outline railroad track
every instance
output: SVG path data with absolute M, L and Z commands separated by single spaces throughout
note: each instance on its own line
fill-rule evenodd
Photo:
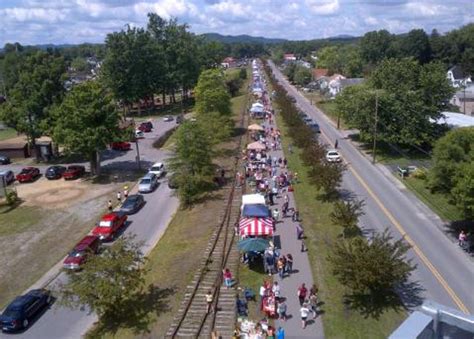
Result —
M 239 221 L 242 194 L 245 194 L 245 185 L 241 187 L 236 187 L 235 177 L 239 164 L 239 156 L 236 156 L 231 174 L 233 179 L 228 186 L 222 188 L 227 199 L 218 220 L 218 224 L 203 255 L 203 259 L 191 282 L 187 287 L 184 299 L 172 323 L 165 336 L 167 338 L 209 338 L 213 330 L 217 331 L 222 338 L 231 338 L 236 322 L 236 290 L 223 288 L 223 280 L 222 269 L 229 268 L 234 275 L 238 271 L 239 257 L 235 236 L 234 225 Z M 207 304 L 205 296 L 209 290 L 213 293 L 213 306 L 214 312 L 206 313 Z M 247 126 L 246 107 L 242 112 L 240 127 Z M 243 136 L 239 137 L 237 149 L 239 153 L 242 146 Z

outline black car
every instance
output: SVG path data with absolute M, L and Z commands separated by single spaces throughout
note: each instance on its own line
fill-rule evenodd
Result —
M 320 128 L 320 127 L 317 123 L 313 122 L 314 123 L 311 123 L 308 125 L 313 131 L 317 133 L 321 133 Z
M 45 177 L 50 180 L 56 179 L 60 179 L 65 171 L 66 171 L 66 167 L 62 166 L 51 166 L 46 170 Z
M 51 295 L 49 291 L 44 289 L 35 289 L 30 291 L 26 294 L 15 298 L 7 307 L 0 317 L 0 325 L 3 331 L 8 332 L 26 329 L 29 325 L 30 321 L 51 303 Z
M 0 155 L 0 164 L 7 165 L 5 164 L 10 164 L 11 162 L 10 158 L 4 155 Z
M 120 209 L 120 211 L 125 213 L 127 214 L 131 214 L 135 213 L 143 206 L 145 202 L 143 196 L 139 194 L 135 194 L 137 195 L 131 195 L 127 197 L 127 198 L 122 205 Z

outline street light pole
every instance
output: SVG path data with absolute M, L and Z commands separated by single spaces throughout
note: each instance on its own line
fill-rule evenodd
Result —
M 136 152 L 137 155 L 136 156 L 138 170 L 142 169 L 141 168 L 140 154 L 139 149 L 138 138 L 135 138 Z
M 376 144 L 377 132 L 378 114 L 378 93 L 379 92 L 375 91 L 375 113 L 374 126 L 373 145 L 373 156 L 372 163 L 375 164 L 376 160 Z

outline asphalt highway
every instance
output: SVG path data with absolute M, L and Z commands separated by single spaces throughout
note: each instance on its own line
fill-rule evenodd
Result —
M 411 278 L 411 284 L 401 292 L 407 304 L 415 306 L 426 298 L 471 314 L 474 310 L 474 297 L 472 286 L 474 279 L 474 266 L 472 260 L 451 240 L 442 231 L 444 226 L 442 221 L 401 183 L 383 165 L 373 165 L 334 125 L 322 112 L 315 107 L 288 82 L 274 64 L 270 62 L 273 71 L 279 81 L 296 100 L 296 104 L 319 124 L 321 129 L 321 141 L 331 145 L 338 139 L 338 149 L 348 166 L 343 182 L 343 190 L 366 203 L 364 209 L 365 215 L 361 218 L 362 230 L 369 235 L 373 231 L 382 232 L 387 227 L 396 239 L 403 236 L 412 247 L 408 256 L 418 265 Z
M 154 192 L 144 195 L 146 203 L 140 211 L 128 218 L 129 222 L 123 233 L 136 235 L 136 241 L 143 241 L 142 251 L 147 254 L 155 245 L 166 229 L 172 217 L 178 208 L 179 202 L 167 185 L 167 177 L 160 179 L 160 185 Z M 97 319 L 96 315 L 85 310 L 70 309 L 53 304 L 51 308 L 45 312 L 24 332 L 14 336 L 18 338 L 45 339 L 55 338 L 80 338 L 91 326 Z M 145 134 L 145 138 L 139 141 L 142 168 L 149 168 L 154 162 L 163 161 L 170 155 L 163 151 L 152 148 L 152 142 L 174 126 L 175 122 L 164 122 L 160 120 L 153 120 L 154 128 L 153 132 Z M 117 169 L 137 166 L 135 159 L 135 148 L 131 151 L 125 152 L 107 151 L 102 154 L 102 166 Z M 66 273 L 60 273 L 49 285 L 53 290 L 65 282 L 67 278 Z M 47 274 L 55 276 L 55 272 L 61 267 L 60 263 Z M 0 334 L 0 338 L 6 338 L 11 336 L 6 334 Z

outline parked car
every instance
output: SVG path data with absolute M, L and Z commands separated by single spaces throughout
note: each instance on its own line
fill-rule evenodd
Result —
M 67 180 L 72 180 L 77 179 L 85 174 L 85 168 L 84 166 L 76 165 L 70 165 L 72 166 L 68 166 L 66 171 L 63 174 L 64 179 Z
M 319 124 L 318 124 L 314 122 L 312 123 L 311 123 L 308 125 L 313 131 L 317 133 L 321 133 L 320 129 Z
M 43 310 L 50 305 L 52 299 L 49 291 L 45 289 L 33 289 L 24 295 L 16 297 L 6 308 L 0 316 L 0 325 L 3 332 L 12 332 L 28 328 L 30 321 Z
M 67 168 L 63 166 L 59 166 L 55 165 L 56 166 L 52 166 L 48 167 L 45 173 L 45 177 L 50 180 L 56 179 L 60 179 L 63 175 Z
M 0 182 L 3 182 L 4 179 L 5 184 L 8 185 L 14 182 L 15 180 L 15 176 L 13 172 L 14 171 L 8 170 L 2 170 L 4 171 L 0 171 Z
M 122 151 L 127 151 L 131 149 L 131 145 L 129 142 L 125 142 L 121 141 L 123 142 L 113 142 L 110 144 L 110 148 L 113 150 Z
M 140 130 L 137 129 L 135 132 L 135 137 L 136 139 L 140 139 L 145 138 L 144 132 Z
M 182 115 L 178 115 L 176 118 L 176 124 L 181 124 L 184 120 L 184 116 Z
M 341 162 L 342 160 L 342 158 L 338 151 L 334 149 L 332 149 L 328 151 L 326 155 L 326 160 L 329 162 Z
M 305 124 L 310 125 L 312 122 L 313 124 L 313 122 L 312 118 L 311 118 L 307 116 L 308 117 L 304 117 L 303 120 Z
M 154 190 L 158 185 L 158 178 L 155 174 L 151 173 L 147 173 L 140 181 L 139 183 L 139 187 L 138 191 L 141 193 L 148 193 L 154 191 Z
M 96 225 L 92 231 L 92 234 L 99 237 L 100 240 L 105 241 L 113 240 L 119 230 L 124 226 L 126 222 L 128 217 L 125 213 L 118 211 L 120 212 L 112 212 L 105 215 L 101 218 L 100 222 Z
M 40 176 L 40 171 L 38 168 L 34 167 L 25 167 L 27 168 L 23 168 L 21 172 L 16 176 L 16 180 L 17 180 L 21 183 L 27 182 L 31 182 L 33 181 Z
M 168 122 L 170 122 L 174 120 L 173 116 L 169 115 L 165 116 L 163 119 L 163 121 Z
M 99 252 L 101 243 L 99 237 L 92 235 L 87 235 L 81 240 L 67 256 L 63 263 L 63 268 L 70 270 L 79 270 L 81 265 L 83 265 L 86 261 L 88 256 L 96 254 Z
M 148 172 L 151 173 L 155 174 L 158 178 L 162 177 L 165 172 L 165 168 L 163 163 L 159 162 L 154 164 L 153 164 L 151 168 L 150 168 Z
M 138 130 L 139 130 L 143 132 L 147 133 L 152 131 L 153 126 L 151 122 L 143 122 L 139 125 Z
M 4 165 L 12 163 L 11 162 L 11 161 L 9 157 L 4 155 L 0 155 L 0 164 Z
M 120 209 L 120 211 L 127 214 L 131 214 L 135 213 L 144 205 L 145 201 L 143 196 L 139 194 L 134 194 L 136 195 L 131 195 L 127 197 L 127 198 L 122 205 Z

